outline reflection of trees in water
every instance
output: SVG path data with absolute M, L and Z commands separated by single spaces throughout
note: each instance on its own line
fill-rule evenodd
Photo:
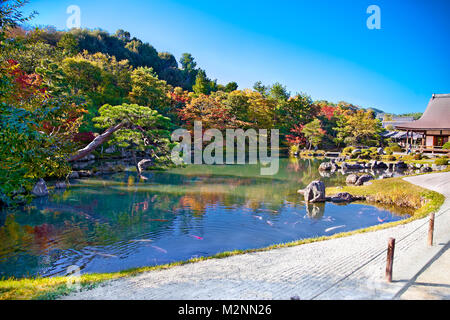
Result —
M 308 217 L 312 219 L 319 220 L 323 217 L 325 210 L 325 204 L 323 203 L 317 203 L 313 204 L 306 204 L 306 209 Z

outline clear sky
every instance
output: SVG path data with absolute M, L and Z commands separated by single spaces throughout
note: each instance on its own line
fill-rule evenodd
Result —
M 81 10 L 81 28 L 100 28 L 113 33 L 118 29 L 127 30 L 134 36 L 153 45 L 157 50 L 171 52 L 178 60 L 183 52 L 190 52 L 195 58 L 199 67 L 205 69 L 209 77 L 221 83 L 236 81 L 241 89 L 251 87 L 258 79 L 267 85 L 277 81 L 285 85 L 291 93 L 305 92 L 315 99 L 324 99 L 335 102 L 343 100 L 366 107 L 372 107 L 395 113 L 423 112 L 432 93 L 450 93 L 450 0 L 417 1 L 413 0 L 307 0 L 273 0 L 269 1 L 239 0 L 216 1 L 212 0 L 124 0 L 120 1 L 84 0 L 55 1 L 45 0 L 31 0 L 26 9 L 40 12 L 32 23 L 38 25 L 52 25 L 60 29 L 66 29 L 67 9 L 68 5 L 78 5 Z M 373 4 L 381 8 L 381 30 L 369 30 L 365 24 L 370 15 L 365 12 Z

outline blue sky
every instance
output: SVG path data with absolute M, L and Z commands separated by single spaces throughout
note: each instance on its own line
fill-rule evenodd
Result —
M 81 10 L 81 27 L 86 28 L 101 28 L 112 33 L 119 29 L 127 30 L 134 36 L 152 44 L 157 50 L 171 52 L 178 60 L 183 52 L 191 52 L 200 67 L 206 70 L 209 77 L 221 83 L 236 81 L 240 88 L 252 87 L 254 83 L 259 80 L 266 84 L 277 82 L 284 84 L 292 93 L 305 92 L 315 99 L 324 99 L 336 102 L 343 100 L 366 107 L 375 107 L 392 113 L 423 112 L 432 93 L 450 93 L 450 0 L 413 1 L 373 0 L 328 0 L 266 1 L 159 0 L 95 1 L 75 0 L 65 1 L 31 0 L 26 9 L 40 12 L 32 23 L 38 25 L 52 25 L 65 30 L 68 16 L 65 11 L 69 5 L 78 5 Z M 365 11 L 373 3 L 381 8 L 381 30 L 369 30 L 365 24 L 369 16 Z

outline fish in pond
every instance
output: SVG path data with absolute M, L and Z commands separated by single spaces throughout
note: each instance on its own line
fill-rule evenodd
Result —
M 329 232 L 337 229 L 345 227 L 345 225 L 340 225 L 342 226 L 337 226 L 329 228 L 326 229 L 325 232 Z
M 146 239 L 138 239 L 134 240 L 130 240 L 130 242 L 151 242 L 154 240 Z
M 378 221 L 381 223 L 385 222 L 387 219 L 387 218 L 382 219 L 379 217 L 377 217 Z
M 260 216 L 254 215 L 253 217 L 257 219 L 262 220 L 262 217 Z
M 160 252 L 167 254 L 167 251 L 164 249 L 157 246 L 152 245 L 151 247 L 155 249 Z
M 93 253 L 95 254 L 103 257 L 112 258 L 117 258 L 117 256 L 115 255 L 102 253 L 96 252 Z
M 191 237 L 198 240 L 203 240 L 203 238 L 199 236 L 193 235 L 188 235 Z
M 268 220 L 267 219 L 266 223 L 271 226 L 275 225 L 274 224 L 274 223 Z

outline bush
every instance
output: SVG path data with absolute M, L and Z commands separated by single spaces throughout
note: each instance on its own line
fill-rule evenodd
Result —
M 401 152 L 402 150 L 402 148 L 396 143 L 390 143 L 389 146 L 390 150 L 392 150 L 392 152 Z
M 447 165 L 448 163 L 448 157 L 445 157 L 444 155 L 444 157 L 436 159 L 434 163 L 437 165 Z
M 387 155 L 392 155 L 393 153 L 392 149 L 390 147 L 386 147 L 384 150 L 384 151 L 386 154 Z
M 424 157 L 423 156 L 421 153 L 417 153 L 413 155 L 413 159 L 416 160 L 420 160 Z
M 298 154 L 300 150 L 299 146 L 297 145 L 292 145 L 291 147 L 290 145 L 289 152 L 292 155 Z
M 343 151 L 344 154 L 351 154 L 354 149 L 355 151 L 355 148 L 350 146 L 343 149 Z
M 445 149 L 450 149 L 450 141 L 448 142 L 446 142 L 443 146 L 442 148 Z

